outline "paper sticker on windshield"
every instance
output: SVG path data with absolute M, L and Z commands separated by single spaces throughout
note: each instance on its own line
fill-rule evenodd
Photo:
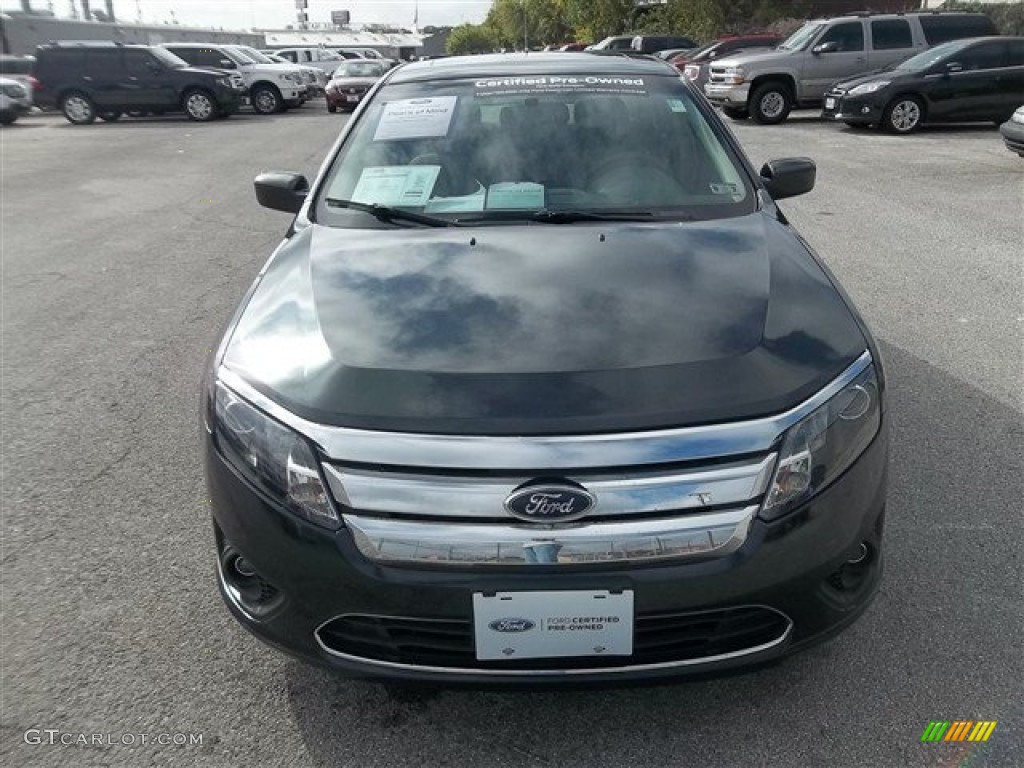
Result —
M 556 92 L 626 94 L 647 94 L 645 80 L 641 77 L 599 76 L 559 76 L 544 76 L 480 79 L 474 82 L 476 96 L 536 95 L 540 93 Z
M 677 99 L 668 99 L 667 101 L 670 108 L 672 112 L 681 113 L 687 112 L 686 106 L 681 100 Z
M 527 182 L 504 182 L 491 185 L 487 191 L 486 206 L 487 210 L 539 210 L 543 208 L 545 203 L 545 189 L 544 185 Z
M 469 195 L 450 197 L 434 197 L 429 200 L 425 208 L 424 213 L 448 213 L 481 212 L 485 209 L 486 195 L 486 190 L 483 186 L 479 186 L 477 191 Z
M 713 182 L 708 185 L 712 193 L 718 195 L 736 195 L 741 194 L 741 189 L 740 185 L 732 183 Z
M 409 166 L 369 167 L 364 170 L 352 194 L 352 200 L 363 203 L 392 206 L 423 207 L 429 199 L 442 166 L 432 165 L 415 165 Z
M 377 127 L 374 137 L 374 141 L 443 137 L 447 136 L 457 102 L 458 96 L 445 96 L 445 97 L 410 99 L 387 103 Z

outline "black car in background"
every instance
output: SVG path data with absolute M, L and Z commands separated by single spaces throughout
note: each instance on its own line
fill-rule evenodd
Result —
M 183 112 L 194 121 L 209 121 L 236 113 L 248 91 L 240 75 L 223 71 L 192 67 L 162 47 L 98 42 L 49 43 L 37 48 L 33 72 L 35 104 L 45 109 L 59 109 L 70 123 L 90 124 L 98 117 L 107 121 L 117 120 L 125 112 Z
M 926 123 L 979 121 L 1001 123 L 1012 115 L 1024 96 L 1024 37 L 984 37 L 947 42 L 921 53 L 892 68 L 835 84 L 826 94 L 823 116 L 853 126 L 880 125 L 883 129 L 900 134 L 910 133 Z
M 855 308 L 822 261 L 790 226 L 775 201 L 811 190 L 816 168 L 806 157 L 771 161 L 757 174 L 710 105 L 667 64 L 648 58 L 564 53 L 446 58 L 391 70 L 348 123 L 316 181 L 280 171 L 256 178 L 260 203 L 296 215 L 287 235 L 256 280 L 208 363 L 201 408 L 220 591 L 234 617 L 268 644 L 352 675 L 439 682 L 550 684 L 651 679 L 757 665 L 820 642 L 857 619 L 881 583 L 888 447 L 884 376 L 877 347 Z

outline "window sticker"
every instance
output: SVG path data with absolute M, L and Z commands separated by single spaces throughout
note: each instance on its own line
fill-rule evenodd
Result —
M 645 81 L 642 77 L 588 76 L 581 75 L 567 76 L 546 75 L 546 76 L 481 79 L 474 82 L 476 96 L 537 95 L 541 93 L 565 93 L 646 94 L 647 90 Z
M 485 209 L 486 189 L 481 185 L 476 192 L 469 195 L 452 197 L 433 197 L 427 203 L 424 213 L 448 213 L 481 212 Z
M 458 99 L 457 95 L 443 97 L 411 99 L 390 102 L 386 104 L 374 136 L 374 141 L 382 141 L 421 138 L 434 138 L 447 136 Z
M 490 186 L 487 191 L 486 206 L 487 210 L 538 210 L 543 208 L 545 204 L 545 189 L 544 185 L 528 182 L 502 182 Z
M 425 205 L 430 197 L 441 169 L 439 165 L 413 165 L 409 166 L 389 166 L 365 168 L 352 194 L 352 199 L 357 202 L 393 206 L 420 207 Z
M 672 112 L 681 113 L 686 113 L 687 111 L 685 104 L 681 100 L 677 99 L 668 99 L 667 102 Z

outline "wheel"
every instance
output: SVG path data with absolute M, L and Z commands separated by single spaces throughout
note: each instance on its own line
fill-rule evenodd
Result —
M 752 93 L 749 104 L 749 111 L 754 120 L 761 124 L 777 124 L 785 121 L 792 108 L 792 97 L 788 88 L 784 83 L 777 81 L 770 81 L 759 86 Z
M 727 106 L 723 106 L 722 111 L 726 116 L 734 120 L 745 120 L 749 118 L 750 114 L 748 110 L 744 108 L 731 107 Z
M 273 114 L 281 111 L 283 103 L 282 99 L 278 90 L 272 86 L 268 85 L 259 85 L 251 92 L 251 101 L 254 111 L 260 114 Z
M 185 93 L 183 100 L 183 107 L 188 117 L 194 121 L 204 122 L 216 119 L 219 111 L 216 103 L 210 94 L 202 90 L 194 89 Z
M 66 119 L 71 123 L 77 125 L 93 124 L 97 116 L 95 106 L 89 97 L 79 92 L 74 92 L 64 97 L 61 104 L 61 109 Z
M 122 116 L 123 112 L 119 110 L 111 110 L 109 111 L 103 111 L 98 113 L 98 117 L 105 122 L 115 122 Z
M 918 128 L 924 116 L 923 103 L 915 96 L 901 96 L 893 100 L 885 109 L 883 113 L 882 124 L 886 131 L 898 134 L 909 134 Z
M 328 112 L 333 114 L 337 113 L 338 109 L 337 105 L 329 103 L 328 102 L 327 107 Z

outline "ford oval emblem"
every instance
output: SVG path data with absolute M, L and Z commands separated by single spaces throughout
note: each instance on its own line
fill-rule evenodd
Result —
M 519 488 L 512 492 L 505 502 L 505 507 L 514 517 L 531 522 L 547 522 L 552 523 L 569 521 L 579 519 L 592 509 L 596 501 L 594 496 L 581 487 L 559 484 L 538 484 Z
M 525 618 L 516 618 L 511 617 L 494 620 L 487 625 L 493 631 L 504 633 L 519 633 L 529 631 L 537 625 L 532 621 Z

